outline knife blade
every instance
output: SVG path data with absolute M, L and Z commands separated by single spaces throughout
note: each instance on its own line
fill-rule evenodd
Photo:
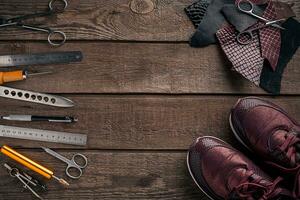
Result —
M 18 89 L 6 87 L 4 86 L 0 86 L 0 97 L 8 98 L 13 99 L 30 102 L 42 104 L 51 106 L 60 107 L 72 107 L 75 105 L 74 104 L 71 100 L 64 97 L 49 94 L 41 93 L 25 90 Z

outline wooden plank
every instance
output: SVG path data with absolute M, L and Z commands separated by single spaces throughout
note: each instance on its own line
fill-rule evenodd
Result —
M 84 59 L 82 63 L 76 63 L 68 65 L 60 65 L 47 67 L 43 67 L 28 68 L 35 70 L 52 70 L 56 74 L 39 77 L 30 78 L 25 82 L 13 83 L 8 85 L 14 87 L 52 93 L 173 93 L 196 93 L 249 94 L 267 94 L 264 91 L 240 76 L 240 75 L 230 70 L 231 64 L 226 59 L 218 46 L 211 46 L 199 49 L 191 48 L 186 44 L 166 44 L 132 43 L 80 42 L 72 42 L 58 49 L 51 49 L 51 51 L 64 50 L 81 50 L 84 55 Z M 300 94 L 300 71 L 298 65 L 300 61 L 300 51 L 298 51 L 288 65 L 283 77 L 282 86 L 282 94 Z M 0 44 L 0 54 L 8 54 L 46 52 L 50 51 L 47 44 L 27 43 L 13 43 L 5 42 Z
M 67 35 L 69 40 L 123 40 L 146 41 L 187 41 L 194 32 L 194 27 L 184 12 L 184 8 L 192 3 L 194 0 L 178 0 L 174 1 L 166 0 L 97 0 L 87 0 L 83 1 L 77 0 L 69 0 L 69 6 L 65 13 L 41 20 L 34 20 L 33 22 L 41 23 L 58 30 L 64 31 Z M 33 0 L 24 1 L 18 0 L 2 0 L 0 3 L 0 11 L 1 15 L 6 16 L 12 15 L 13 16 L 31 13 L 37 11 L 43 11 L 47 8 L 48 0 L 41 0 L 37 2 Z M 47 35 L 22 30 L 11 29 L 0 31 L 0 40 L 46 40 Z M 295 3 L 293 8 L 299 19 L 300 13 L 300 2 L 297 0 L 280 0 L 286 2 Z
M 153 95 L 140 95 L 136 96 L 132 95 L 101 95 L 97 96 L 91 95 L 71 95 L 67 96 L 76 102 L 76 107 L 68 109 L 59 109 L 45 106 L 26 103 L 22 103 L 5 99 L 0 99 L 1 110 L 1 114 L 24 114 L 65 115 L 73 115 L 78 117 L 79 122 L 74 124 L 27 123 L 1 121 L 2 124 L 62 131 L 83 133 L 88 135 L 88 144 L 85 148 L 96 149 L 161 149 L 170 150 L 174 149 L 185 150 L 198 137 L 202 135 L 212 135 L 223 139 L 231 143 L 235 142 L 233 135 L 230 129 L 228 119 L 230 110 L 239 97 L 233 96 L 205 96 L 173 95 L 169 96 Z M 295 97 L 283 97 L 270 99 L 284 108 L 299 121 L 300 117 L 300 96 Z M 28 142 L 12 139 L 5 139 L 1 138 L 0 145 L 7 144 L 25 147 L 37 147 L 43 144 L 40 142 Z M 52 144 L 44 144 L 52 147 L 73 148 L 78 148 L 72 146 Z
M 76 199 L 101 199 L 105 200 L 112 199 L 133 199 L 137 200 L 160 199 L 173 200 L 177 199 L 194 200 L 198 199 L 209 200 L 200 191 L 193 182 L 188 173 L 186 166 L 186 153 L 155 153 L 147 152 L 142 153 L 110 152 L 105 152 L 85 151 L 84 154 L 89 158 L 89 164 L 80 180 L 73 180 L 67 179 L 71 184 L 69 188 L 64 188 L 54 181 L 48 181 L 48 192 L 44 195 L 45 199 L 53 200 Z M 4 161 L 1 155 L 0 178 L 0 199 L 10 200 L 25 199 L 31 199 L 28 192 L 20 192 L 22 189 L 18 183 L 7 175 L 6 171 L 2 167 Z M 64 172 L 65 168 L 64 164 L 45 154 L 40 152 L 36 152 L 20 151 L 50 168 L 55 169 L 56 175 L 61 177 L 66 178 Z M 65 156 L 71 157 L 73 152 L 58 151 Z

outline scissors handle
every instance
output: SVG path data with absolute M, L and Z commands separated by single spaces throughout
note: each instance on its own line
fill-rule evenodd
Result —
M 239 33 L 236 37 L 236 38 L 239 44 L 246 45 L 250 43 L 253 39 L 253 35 L 252 31 L 246 31 Z
M 59 46 L 63 45 L 66 41 L 67 38 L 65 33 L 61 31 L 50 31 L 48 35 L 48 38 L 47 39 L 49 44 L 53 46 Z M 59 40 L 55 40 L 52 38 L 56 35 L 62 39 Z
M 48 37 L 47 39 L 49 44 L 53 46 L 60 46 L 64 44 L 67 38 L 65 33 L 61 31 L 55 31 L 49 28 L 44 28 L 38 27 L 22 24 L 20 26 L 26 29 L 34 31 L 45 32 L 43 33 L 48 33 Z M 54 38 L 56 36 L 61 39 L 58 40 L 55 40 Z
M 74 155 L 73 154 L 72 160 L 75 165 L 82 169 L 86 168 L 88 164 L 88 162 L 87 157 L 82 154 L 78 153 Z M 79 163 L 78 160 L 78 159 L 82 159 L 83 161 L 83 163 Z
M 68 165 L 68 167 L 66 169 L 66 175 L 70 178 L 75 179 L 79 179 L 82 175 L 83 171 L 82 173 L 82 169 L 73 165 Z
M 240 0 L 237 5 L 239 10 L 240 10 L 240 11 L 257 18 L 263 21 L 263 22 L 267 22 L 268 20 L 265 18 L 258 15 L 253 12 L 254 10 L 254 6 L 252 2 L 248 0 Z M 243 5 L 245 6 L 242 6 Z
M 66 172 L 67 176 L 73 179 L 79 179 L 82 175 L 82 169 L 86 168 L 88 164 L 88 162 L 87 157 L 81 154 L 77 153 L 78 154 L 73 155 L 73 157 L 71 161 L 73 163 L 69 163 L 66 169 Z M 82 164 L 78 162 L 78 159 L 82 159 L 83 161 L 83 163 Z
M 57 13 L 62 12 L 67 8 L 68 4 L 67 0 L 50 0 L 48 6 L 49 6 L 49 10 L 53 13 L 53 12 Z M 61 9 L 60 7 L 58 6 L 54 4 L 58 2 L 61 2 L 63 4 Z

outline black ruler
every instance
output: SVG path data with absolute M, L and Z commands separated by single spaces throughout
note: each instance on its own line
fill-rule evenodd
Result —
M 24 54 L 8 55 L 4 55 L 0 56 L 0 67 L 20 66 L 29 65 L 37 65 L 56 64 L 60 64 L 74 62 L 79 62 L 82 60 L 83 56 L 81 52 L 79 51 L 67 51 L 65 52 L 52 52 L 44 53 Z

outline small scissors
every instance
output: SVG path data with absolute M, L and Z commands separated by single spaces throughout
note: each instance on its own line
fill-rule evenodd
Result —
M 239 43 L 243 45 L 246 45 L 250 43 L 253 39 L 253 32 L 260 29 L 265 28 L 265 27 L 273 25 L 281 21 L 283 21 L 286 19 L 281 19 L 277 20 L 271 21 L 265 23 L 264 25 L 255 27 L 239 33 L 236 37 L 236 38 L 238 42 Z
M 67 165 L 66 171 L 65 171 L 67 176 L 73 179 L 78 179 L 82 176 L 83 172 L 82 170 L 87 167 L 88 163 L 87 157 L 83 155 L 78 153 L 74 155 L 73 156 L 71 160 L 68 159 L 61 155 L 50 149 L 45 147 L 41 147 L 45 152 L 62 161 L 66 163 Z M 78 158 L 81 158 L 84 162 L 83 164 L 79 164 L 76 160 L 78 160 Z M 73 173 L 69 172 L 73 169 L 74 171 L 74 169 L 78 172 L 77 175 L 72 175 Z
M 51 0 L 48 5 L 48 10 L 44 12 L 37 13 L 20 16 L 7 19 L 3 17 L 0 17 L 0 28 L 14 26 L 29 30 L 43 32 L 48 33 L 48 37 L 47 39 L 49 44 L 53 46 L 59 46 L 64 44 L 66 40 L 66 36 L 64 32 L 60 31 L 52 30 L 51 28 L 47 27 L 41 27 L 29 25 L 23 23 L 24 20 L 53 15 L 54 14 L 63 12 L 66 8 L 67 8 L 68 4 L 66 0 Z M 61 38 L 61 40 L 55 42 L 53 38 L 55 37 L 55 35 Z M 60 2 L 62 3 L 62 7 L 58 5 L 59 3 Z
M 286 28 L 284 28 L 278 24 L 280 22 L 285 20 L 286 19 L 270 20 L 258 15 L 253 12 L 254 8 L 254 6 L 252 2 L 248 0 L 240 0 L 237 5 L 239 10 L 242 12 L 257 18 L 264 22 L 264 25 L 252 28 L 248 30 L 242 32 L 237 35 L 237 41 L 241 44 L 248 44 L 252 41 L 253 37 L 253 32 L 260 29 L 264 28 L 268 26 L 272 26 L 283 30 Z

